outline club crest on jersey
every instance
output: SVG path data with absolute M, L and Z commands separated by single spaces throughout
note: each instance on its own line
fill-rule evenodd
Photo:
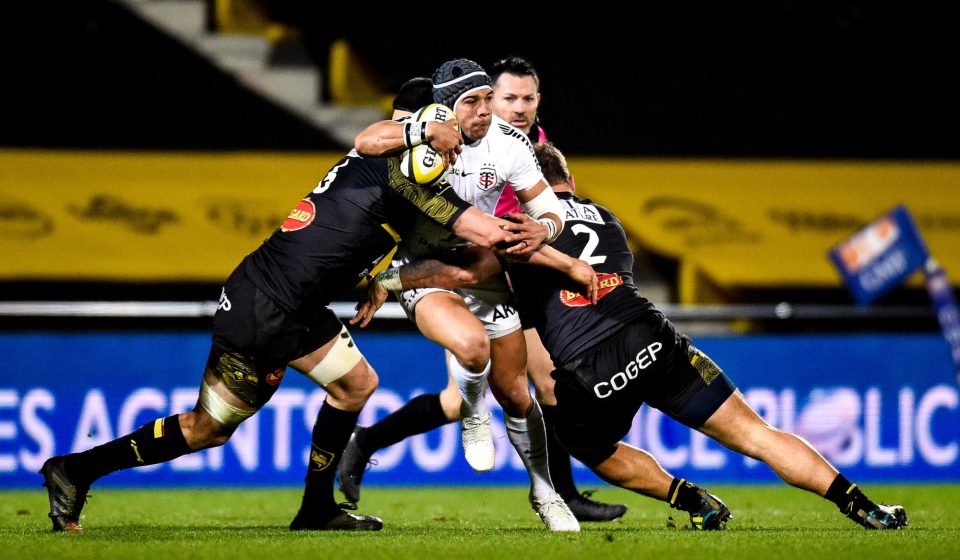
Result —
M 486 163 L 481 165 L 479 172 L 478 185 L 480 189 L 486 191 L 493 187 L 497 184 L 497 173 L 494 164 Z
M 623 284 L 623 279 L 619 274 L 611 273 L 598 273 L 598 292 L 597 297 L 598 301 L 619 286 Z M 565 306 L 572 307 L 583 307 L 591 304 L 590 300 L 580 293 L 566 290 L 560 290 L 559 296 L 561 301 Z
M 299 230 L 308 226 L 314 220 L 316 213 L 314 202 L 308 198 L 303 198 L 290 213 L 281 227 L 282 232 L 290 232 Z

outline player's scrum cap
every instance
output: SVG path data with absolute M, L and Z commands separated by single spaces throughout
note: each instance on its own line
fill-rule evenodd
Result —
M 433 98 L 435 102 L 454 109 L 457 103 L 464 97 L 476 91 L 486 88 L 492 88 L 492 81 L 490 77 L 480 65 L 468 59 L 457 59 L 446 62 L 436 69 L 433 75 Z

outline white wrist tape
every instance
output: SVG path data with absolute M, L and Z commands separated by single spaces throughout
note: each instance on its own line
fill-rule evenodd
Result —
M 556 238 L 558 234 L 558 229 L 555 222 L 550 218 L 542 218 L 536 221 L 540 222 L 547 230 L 547 236 L 544 241 L 548 244 L 553 242 Z
M 405 147 L 410 148 L 420 145 L 426 142 L 426 133 L 427 123 L 417 122 L 405 123 L 403 130 L 403 139 Z

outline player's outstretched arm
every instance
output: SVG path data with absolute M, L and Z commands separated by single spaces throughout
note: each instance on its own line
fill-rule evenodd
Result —
M 367 326 L 392 291 L 429 287 L 456 289 L 478 283 L 502 271 L 501 261 L 490 251 L 476 246 L 443 255 L 443 259 L 423 259 L 381 272 L 368 285 L 366 292 L 357 306 L 357 313 L 350 321 L 351 325 Z M 598 279 L 594 270 L 587 263 L 545 246 L 530 255 L 525 255 L 519 259 L 530 264 L 552 268 L 567 274 L 572 280 L 586 287 L 585 296 L 593 303 L 597 302 Z M 517 258 L 506 254 L 506 250 L 498 250 L 501 256 Z
M 409 137 L 409 130 L 405 127 L 412 123 L 392 120 L 384 120 L 372 124 L 358 134 L 355 139 L 355 148 L 360 155 L 371 157 L 377 157 L 395 154 L 425 141 L 435 150 L 446 157 L 450 154 L 454 154 L 453 161 L 455 160 L 455 155 L 461 152 L 462 137 L 456 125 L 456 121 L 441 122 L 431 121 L 421 123 L 425 128 L 425 134 L 422 138 L 419 134 L 414 138 Z
M 387 299 L 390 291 L 428 287 L 437 287 L 451 290 L 475 284 L 502 271 L 501 263 L 491 251 L 477 246 L 464 247 L 444 254 L 444 260 L 436 259 L 424 259 L 411 262 L 400 267 L 387 269 L 379 274 L 367 284 L 367 288 L 356 308 L 357 313 L 350 321 L 351 326 L 359 323 L 361 328 L 367 326 L 377 311 Z
M 526 223 L 514 224 L 505 220 L 497 218 L 471 206 L 459 216 L 452 226 L 451 231 L 459 237 L 464 240 L 487 249 L 492 249 L 502 244 L 512 244 L 512 248 L 516 249 L 527 248 L 530 242 L 525 242 L 525 236 L 534 236 L 543 229 L 540 225 L 530 221 Z
M 505 254 L 506 258 L 523 260 L 530 264 L 552 268 L 565 274 L 577 283 L 586 287 L 585 296 L 595 305 L 599 289 L 597 274 L 591 266 L 582 260 L 572 257 L 548 246 L 542 246 L 540 249 L 528 255 L 517 256 L 513 254 Z

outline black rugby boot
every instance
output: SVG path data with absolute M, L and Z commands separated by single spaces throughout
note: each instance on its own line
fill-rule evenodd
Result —
M 86 500 L 89 487 L 76 484 L 67 477 L 64 468 L 64 456 L 55 456 L 45 462 L 39 472 L 44 478 L 43 486 L 47 488 L 50 506 L 49 516 L 53 525 L 53 532 L 82 532 L 83 528 L 79 521 L 80 514 Z
M 343 452 L 338 469 L 338 476 L 340 489 L 348 502 L 357 503 L 360 498 L 360 486 L 368 464 L 372 462 L 370 458 L 360 447 L 357 442 L 357 432 L 363 428 L 357 427 Z
M 622 517 L 627 511 L 627 506 L 622 504 L 609 504 L 596 501 L 590 498 L 590 492 L 584 492 L 581 494 L 576 494 L 562 497 L 578 521 L 583 522 L 598 522 L 611 521 Z
M 300 531 L 304 530 L 317 531 L 380 531 L 384 525 L 379 517 L 364 515 L 357 515 L 341 510 L 338 514 L 331 518 L 323 520 L 312 518 L 299 512 L 288 528 L 292 531 Z

